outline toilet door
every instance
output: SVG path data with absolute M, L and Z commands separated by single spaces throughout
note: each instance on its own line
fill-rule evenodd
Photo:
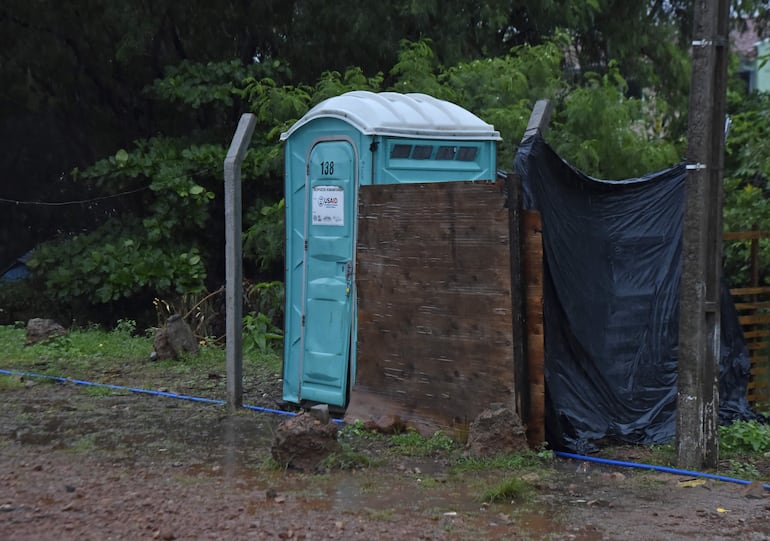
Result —
M 342 406 L 346 405 L 354 311 L 354 265 L 357 194 L 357 161 L 354 146 L 347 140 L 320 141 L 312 147 L 309 156 L 306 183 L 307 203 L 306 226 L 304 302 L 302 334 L 302 354 L 300 386 L 300 399 Z

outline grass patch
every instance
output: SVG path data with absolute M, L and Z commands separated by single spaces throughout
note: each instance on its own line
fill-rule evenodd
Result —
M 328 456 L 324 463 L 324 467 L 333 470 L 351 470 L 369 468 L 377 465 L 382 462 L 372 458 L 362 452 L 359 452 L 347 446 L 343 445 L 341 451 Z
M 367 514 L 370 519 L 375 520 L 388 521 L 392 520 L 395 516 L 394 511 L 387 509 L 377 510 L 379 509 L 367 509 Z
M 441 431 L 438 431 L 428 438 L 421 435 L 415 431 L 408 431 L 401 434 L 397 434 L 390 437 L 390 446 L 396 453 L 404 456 L 421 457 L 427 457 L 436 454 L 450 452 L 459 449 L 459 444 L 450 437 Z
M 676 446 L 672 442 L 667 444 L 653 445 L 649 447 L 650 453 L 648 461 L 650 464 L 657 465 L 672 465 L 676 463 Z
M 88 385 L 90 386 L 86 386 L 82 389 L 82 393 L 87 396 L 94 397 L 102 397 L 111 396 L 117 392 L 115 390 L 108 387 L 98 386 L 92 386 Z
M 528 450 L 520 452 L 500 455 L 488 458 L 464 457 L 450 469 L 452 473 L 463 473 L 475 471 L 483 471 L 499 469 L 504 470 L 530 471 L 535 470 L 541 470 L 551 467 L 554 454 L 550 451 L 546 450 L 542 451 Z
M 17 376 L 7 375 L 0 375 L 0 391 L 6 391 L 23 389 L 26 386 L 23 380 Z
M 509 503 L 526 501 L 533 492 L 532 486 L 524 480 L 516 477 L 512 477 L 486 490 L 481 497 L 481 501 L 487 503 Z
M 67 334 L 41 343 L 25 346 L 26 330 L 11 326 L 0 326 L 0 341 L 4 346 L 0 352 L 0 366 L 12 369 L 26 369 L 32 367 L 43 367 L 44 371 L 56 370 L 66 368 L 70 371 L 75 370 L 82 370 L 101 363 L 111 364 L 148 358 L 152 347 L 152 342 L 149 338 L 135 336 L 123 331 L 106 331 L 95 328 L 69 330 Z
M 82 436 L 77 440 L 72 443 L 73 444 L 69 446 L 69 450 L 75 453 L 90 453 L 96 449 L 96 434 L 87 434 Z
M 376 432 L 367 429 L 361 420 L 356 420 L 351 423 L 344 423 L 339 430 L 339 437 L 347 439 L 354 440 L 358 439 L 363 440 L 381 440 L 385 437 Z
M 144 336 L 136 334 L 131 321 L 119 323 L 115 330 L 106 331 L 98 327 L 72 328 L 66 335 L 41 343 L 25 346 L 26 329 L 14 326 L 0 326 L 0 342 L 4 346 L 0 351 L 0 368 L 19 372 L 86 380 L 98 383 L 114 383 L 126 386 L 155 389 L 164 388 L 220 397 L 225 393 L 225 350 L 209 341 L 202 341 L 198 355 L 188 355 L 176 360 L 150 360 L 153 344 L 152 332 Z M 282 369 L 280 355 L 272 351 L 244 358 L 243 371 L 244 386 L 280 376 Z M 105 396 L 109 391 L 94 389 L 84 391 L 95 396 Z

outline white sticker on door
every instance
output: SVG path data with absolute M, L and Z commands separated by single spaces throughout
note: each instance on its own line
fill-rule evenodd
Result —
M 344 226 L 344 189 L 339 186 L 313 186 L 312 207 L 312 225 Z

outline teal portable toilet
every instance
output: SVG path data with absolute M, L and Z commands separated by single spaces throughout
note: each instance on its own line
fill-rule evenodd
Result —
M 484 180 L 496 180 L 496 143 L 501 137 L 493 127 L 460 106 L 422 94 L 378 93 L 354 91 L 324 101 L 313 108 L 280 137 L 285 143 L 286 261 L 286 293 L 283 374 L 283 400 L 295 403 L 320 403 L 345 407 L 355 377 L 357 332 L 356 324 L 355 259 L 358 190 L 361 185 Z

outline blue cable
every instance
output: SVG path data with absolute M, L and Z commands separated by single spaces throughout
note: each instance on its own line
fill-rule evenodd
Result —
M 561 457 L 609 465 L 652 470 L 668 473 L 687 476 L 700 477 L 744 485 L 748 485 L 752 483 L 751 481 L 702 472 L 698 472 L 662 466 L 640 463 L 631 462 L 580 455 L 561 451 L 555 451 L 554 454 Z M 770 490 L 770 485 L 763 484 L 764 490 Z
M 559 451 L 555 451 L 554 455 L 560 457 L 615 466 L 652 470 L 673 474 L 706 478 L 745 485 L 750 485 L 751 481 L 719 475 L 648 464 L 623 461 L 588 456 Z M 92 382 L 69 378 L 9 370 L 0 369 L 0 374 L 49 379 L 61 382 L 89 386 L 103 387 L 115 390 L 123 390 L 135 393 L 220 405 L 224 405 L 225 401 L 161 391 L 155 391 L 132 387 Z M 283 415 L 296 416 L 296 413 L 244 404 L 242 407 L 253 411 Z M 764 490 L 770 490 L 770 485 L 763 484 Z M 345 420 L 337 419 L 332 421 L 342 424 Z
M 146 389 L 94 382 L 83 380 L 11 370 L 0 369 L 0 374 L 24 377 L 48 379 L 65 383 L 73 383 L 79 385 L 108 388 L 113 390 L 128 391 L 135 393 L 157 396 L 218 405 L 223 405 L 227 402 L 221 400 L 204 398 L 163 391 L 154 391 Z M 293 416 L 297 413 L 244 404 L 242 407 L 249 410 L 266 413 Z M 341 419 L 333 419 L 334 422 L 343 423 Z

